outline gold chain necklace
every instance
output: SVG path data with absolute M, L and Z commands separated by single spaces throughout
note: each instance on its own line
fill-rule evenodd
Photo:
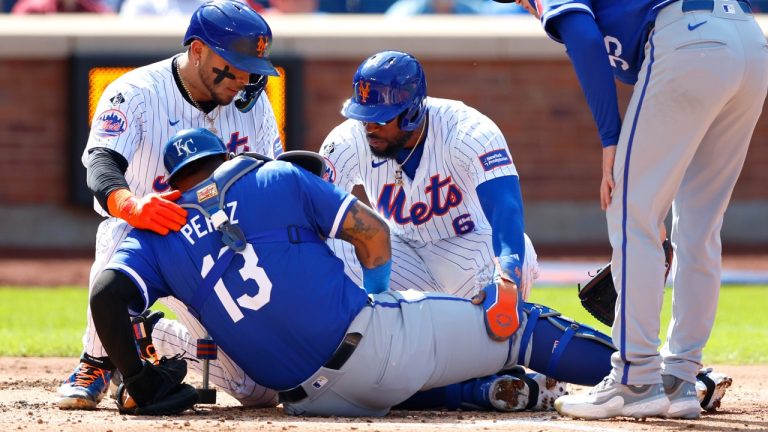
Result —
M 208 124 L 208 129 L 214 134 L 218 134 L 218 132 L 214 125 L 215 119 L 219 116 L 212 117 L 202 109 L 198 102 L 193 98 L 190 91 L 186 85 L 183 78 L 182 78 L 178 61 L 176 61 L 175 64 L 176 71 L 179 77 L 179 79 L 186 94 L 195 107 L 202 113 L 204 117 Z M 220 105 L 217 105 L 217 114 L 220 107 Z
M 422 129 L 416 143 L 404 161 L 400 163 L 394 174 L 395 180 L 395 185 L 401 186 L 404 184 L 403 179 L 403 167 L 407 162 L 410 158 L 420 143 L 424 132 L 426 127 L 427 122 L 425 118 L 425 120 Z

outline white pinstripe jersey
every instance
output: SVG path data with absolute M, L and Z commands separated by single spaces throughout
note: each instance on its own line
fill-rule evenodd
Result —
M 429 125 L 422 156 L 413 180 L 403 174 L 404 186 L 395 186 L 394 172 L 399 166 L 395 160 L 374 157 L 368 144 L 362 122 L 348 120 L 336 127 L 325 140 L 319 152 L 327 159 L 327 179 L 349 192 L 356 183 L 363 185 L 371 204 L 388 222 L 393 233 L 405 239 L 426 242 L 449 238 L 480 229 L 491 229 L 490 225 L 483 212 L 475 188 L 483 182 L 498 177 L 517 174 L 505 140 L 499 128 L 486 116 L 459 101 L 427 97 Z
M 87 165 L 89 150 L 96 147 L 105 147 L 119 152 L 129 163 L 125 176 L 131 191 L 139 197 L 149 193 L 166 191 L 170 188 L 165 182 L 166 171 L 162 159 L 162 146 L 169 138 L 182 129 L 207 127 L 203 113 L 185 100 L 174 79 L 172 71 L 172 57 L 128 72 L 109 85 L 101 97 L 93 119 L 87 145 L 82 157 L 83 164 Z M 242 113 L 232 104 L 214 109 L 209 115 L 216 118 L 214 124 L 219 136 L 231 152 L 238 153 L 249 151 L 273 157 L 283 151 L 273 111 L 266 94 L 262 94 L 254 107 L 249 113 Z M 94 209 L 103 216 L 108 215 L 94 199 Z

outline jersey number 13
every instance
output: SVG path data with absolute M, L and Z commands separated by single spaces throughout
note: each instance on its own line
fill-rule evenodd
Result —
M 251 244 L 247 244 L 246 249 L 239 253 L 243 255 L 244 259 L 244 265 L 239 271 L 243 281 L 251 280 L 255 281 L 258 286 L 258 293 L 252 296 L 245 294 L 242 295 L 235 300 L 226 287 L 222 279 L 219 279 L 214 286 L 214 291 L 225 308 L 225 309 L 234 322 L 237 322 L 244 317 L 241 307 L 249 310 L 257 311 L 270 301 L 272 283 L 263 268 L 258 266 L 258 258 Z M 215 264 L 211 255 L 206 255 L 203 259 L 201 274 L 204 279 Z M 225 246 L 220 250 L 219 257 L 229 248 Z

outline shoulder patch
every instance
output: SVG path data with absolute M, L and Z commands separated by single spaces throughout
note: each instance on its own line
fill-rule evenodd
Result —
M 506 149 L 497 149 L 483 154 L 478 157 L 482 166 L 485 171 L 490 171 L 496 168 L 503 166 L 510 165 L 512 162 Z
M 97 136 L 107 138 L 120 136 L 127 128 L 127 118 L 121 111 L 114 109 L 108 109 L 97 116 L 94 122 L 93 128 Z
M 335 149 L 335 143 L 331 142 L 330 142 L 323 145 L 319 152 L 322 156 L 326 157 L 333 153 Z
M 337 176 L 335 167 L 332 162 L 328 159 L 324 157 L 326 166 L 322 178 L 329 183 L 334 184 Z
M 122 94 L 118 92 L 116 95 L 109 99 L 113 107 L 116 107 L 123 103 L 125 100 Z

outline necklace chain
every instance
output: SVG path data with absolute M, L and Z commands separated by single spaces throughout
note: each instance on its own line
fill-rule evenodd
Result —
M 218 115 L 216 117 L 212 117 L 202 109 L 200 105 L 192 95 L 185 82 L 181 74 L 179 65 L 177 60 L 175 64 L 176 71 L 179 77 L 179 79 L 186 94 L 195 107 L 197 109 L 202 113 L 209 126 L 208 128 L 212 133 L 217 134 L 218 132 L 214 125 L 215 120 Z M 218 104 L 216 110 L 221 109 Z
M 395 178 L 395 184 L 402 186 L 403 184 L 403 177 L 402 175 L 403 167 L 407 162 L 420 144 L 421 140 L 426 128 L 427 121 L 425 120 L 421 131 L 416 143 L 413 147 L 408 155 L 402 163 L 400 163 L 394 174 Z

